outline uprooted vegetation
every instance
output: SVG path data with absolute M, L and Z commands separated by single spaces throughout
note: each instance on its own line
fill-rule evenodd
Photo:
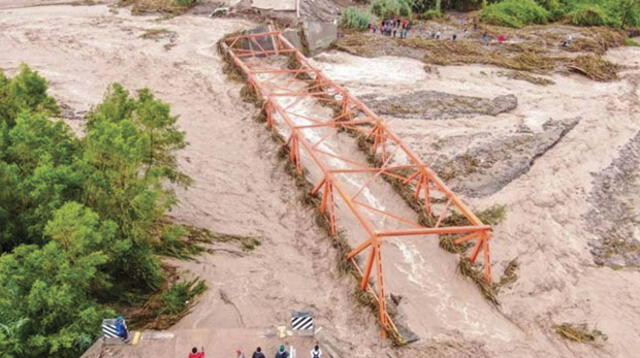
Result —
M 558 325 L 554 325 L 553 327 L 556 333 L 562 337 L 568 340 L 581 343 L 592 343 L 600 341 L 606 341 L 608 338 L 603 332 L 597 329 L 590 329 L 586 323 L 578 324 L 567 323 L 563 323 Z
M 542 86 L 546 86 L 556 84 L 553 80 L 543 77 L 533 75 L 529 73 L 521 71 L 501 71 L 497 74 L 510 79 L 526 81 L 534 84 Z
M 177 322 L 189 312 L 191 307 L 195 304 L 196 298 L 206 291 L 207 287 L 204 281 L 197 278 L 189 280 L 182 279 L 175 267 L 166 265 L 163 270 L 166 272 L 167 279 L 165 283 L 157 292 L 153 294 L 142 304 L 135 307 L 124 307 L 122 310 L 128 318 L 130 328 L 157 329 L 167 329 Z
M 592 55 L 580 55 L 571 61 L 567 67 L 571 70 L 582 74 L 591 79 L 598 81 L 609 81 L 618 79 L 618 75 L 617 73 L 620 68 L 620 66 L 600 57 Z
M 335 43 L 338 49 L 360 56 L 370 57 L 394 55 L 413 58 L 429 64 L 442 65 L 485 64 L 522 72 L 530 72 L 544 74 L 554 71 L 572 70 L 595 80 L 604 81 L 616 80 L 620 67 L 606 60 L 601 57 L 607 49 L 624 45 L 626 36 L 622 32 L 606 28 L 583 28 L 559 27 L 559 32 L 540 26 L 530 26 L 517 30 L 487 26 L 481 30 L 494 38 L 503 33 L 511 40 L 501 44 L 495 43 L 485 47 L 480 39 L 481 31 L 471 33 L 456 41 L 431 39 L 425 36 L 415 35 L 405 40 L 368 33 L 356 32 L 347 32 Z M 570 33 L 574 33 L 575 39 L 565 46 L 560 46 Z M 454 33 L 461 29 L 448 29 Z M 521 76 L 525 80 L 536 80 Z
M 196 4 L 197 0 L 120 0 L 118 5 L 126 7 L 131 7 L 131 13 L 134 15 L 139 15 L 151 13 L 160 13 L 170 15 L 178 15 L 183 13 Z

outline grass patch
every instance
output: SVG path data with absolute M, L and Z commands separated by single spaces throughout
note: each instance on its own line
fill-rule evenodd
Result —
M 446 16 L 443 12 L 435 9 L 430 9 L 425 11 L 418 17 L 422 20 L 426 20 L 425 21 L 437 19 L 444 19 Z
M 600 4 L 595 4 L 583 3 L 585 4 L 580 4 L 568 15 L 570 22 L 575 25 L 586 26 L 609 26 L 620 27 L 620 22 L 614 18 L 609 16 L 608 12 Z
M 639 43 L 635 40 L 631 38 L 625 37 L 624 40 L 624 45 L 627 46 L 640 46 L 640 43 Z
M 608 337 L 601 331 L 596 329 L 590 330 L 587 324 L 579 324 L 563 323 L 558 325 L 554 325 L 553 327 L 556 333 L 562 337 L 571 341 L 582 343 L 587 343 L 594 342 L 597 340 L 607 341 Z
M 501 2 L 492 4 L 483 9 L 480 16 L 483 22 L 491 24 L 516 28 L 520 28 L 528 24 L 546 24 L 550 18 L 550 12 L 532 0 L 506 0 Z
M 371 6 L 371 12 L 381 18 L 385 19 L 400 16 L 407 17 L 412 14 L 412 6 L 413 2 L 410 0 L 374 0 Z
M 620 66 L 605 59 L 600 56 L 592 55 L 581 55 L 573 59 L 567 67 L 574 72 L 580 73 L 591 79 L 598 81 L 608 81 L 617 80 L 618 78 L 617 72 L 620 70 Z
M 439 41 L 416 36 L 407 39 L 392 41 L 381 36 L 372 36 L 366 33 L 347 33 L 337 41 L 336 48 L 360 56 L 370 57 L 388 55 L 402 56 L 420 59 L 427 64 L 442 65 L 486 64 L 522 72 L 546 73 L 569 66 L 578 67 L 574 70 L 601 81 L 617 79 L 616 73 L 619 67 L 609 63 L 591 63 L 595 66 L 582 67 L 577 62 L 585 60 L 556 54 L 560 44 L 566 37 L 552 32 L 542 31 L 542 27 L 532 27 L 509 34 L 510 37 L 522 36 L 529 39 L 523 42 L 509 42 L 484 47 L 480 41 L 469 39 L 463 39 L 456 41 Z M 597 27 L 579 32 L 579 36 L 568 46 L 561 49 L 572 52 L 592 52 L 596 54 L 604 54 L 609 48 L 624 45 L 625 35 L 622 31 L 601 27 Z M 514 73 L 517 78 L 541 85 L 550 84 L 547 80 Z M 605 66 L 599 71 L 597 67 L 598 64 Z M 455 176 L 455 173 L 449 173 L 445 175 Z M 578 70 L 584 68 L 584 72 Z
M 356 7 L 348 7 L 343 11 L 340 19 L 340 23 L 341 27 L 361 31 L 367 30 L 369 25 L 371 22 L 371 15 L 368 10 L 362 8 Z

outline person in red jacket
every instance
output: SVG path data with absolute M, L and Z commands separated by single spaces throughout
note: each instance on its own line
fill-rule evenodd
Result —
M 205 358 L 204 348 L 202 346 L 202 351 L 200 352 L 197 351 L 199 350 L 195 347 L 193 347 L 192 350 L 191 354 L 190 352 L 188 358 Z

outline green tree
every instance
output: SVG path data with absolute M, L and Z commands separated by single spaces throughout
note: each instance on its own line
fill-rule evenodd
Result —
M 90 288 L 99 266 L 106 262 L 106 257 L 99 252 L 91 252 L 82 257 L 75 257 L 68 254 L 55 242 L 50 242 L 42 248 L 32 245 L 21 245 L 10 254 L 0 256 L 0 324 L 13 326 L 12 339 L 21 342 L 11 344 L 17 351 L 10 351 L 5 353 L 22 357 L 71 357 L 86 349 L 87 338 L 95 339 L 102 317 L 113 315 L 111 311 L 100 308 L 94 300 L 89 296 Z M 18 327 L 14 322 L 22 322 Z
M 157 252 L 166 252 L 164 245 L 174 245 L 183 231 L 177 226 L 166 223 L 165 215 L 177 202 L 174 192 L 166 188 L 167 181 L 188 186 L 189 178 L 178 170 L 175 152 L 185 146 L 184 133 L 178 130 L 169 106 L 156 98 L 146 88 L 133 97 L 121 85 L 115 84 L 109 88 L 103 102 L 90 112 L 84 137 L 79 140 L 64 122 L 51 118 L 59 112 L 55 101 L 46 94 L 48 82 L 24 65 L 16 76 L 10 79 L 0 72 L 0 230 L 0 357 L 77 357 L 97 336 L 101 319 L 115 314 L 107 306 L 116 303 L 140 302 L 165 281 Z
M 49 115 L 55 115 L 59 114 L 59 108 L 54 99 L 47 95 L 48 84 L 46 80 L 27 66 L 23 64 L 18 75 L 10 80 L 0 71 L 0 120 L 11 123 L 17 116 L 20 112 L 25 111 L 37 112 Z

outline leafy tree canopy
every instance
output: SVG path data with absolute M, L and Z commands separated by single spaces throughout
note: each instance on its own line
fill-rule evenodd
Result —
M 169 105 L 155 98 L 149 90 L 143 89 L 133 96 L 119 84 L 110 85 L 103 100 L 87 116 L 86 131 L 81 139 L 61 120 L 56 118 L 60 110 L 55 100 L 47 94 L 48 82 L 24 64 L 13 78 L 0 74 L 0 357 L 74 357 L 84 351 L 96 338 L 101 320 L 115 315 L 110 305 L 131 303 L 162 285 L 164 277 L 157 254 L 165 236 L 173 238 L 180 229 L 165 222 L 164 217 L 176 202 L 175 194 L 164 185 L 169 182 L 188 186 L 189 178 L 178 170 L 175 153 L 186 146 L 184 134 L 176 126 L 177 117 L 172 115 Z

